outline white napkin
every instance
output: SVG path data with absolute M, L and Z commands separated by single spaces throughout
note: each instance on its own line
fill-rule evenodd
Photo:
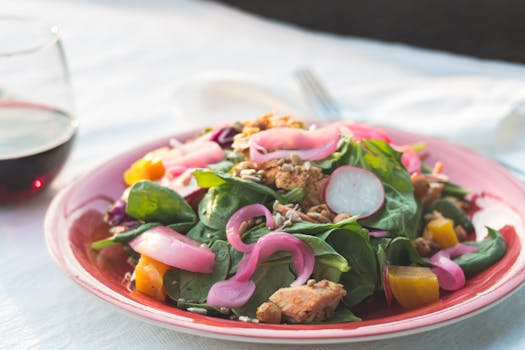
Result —
M 340 104 L 347 110 L 353 111 L 347 115 L 365 122 L 387 125 L 422 134 L 438 136 L 469 147 L 484 153 L 503 155 L 525 149 L 525 105 L 519 104 L 525 94 L 525 87 L 519 92 L 509 93 L 506 88 L 489 89 L 490 81 L 450 78 L 407 84 L 397 82 L 397 86 L 384 84 L 371 88 L 367 86 L 349 88 L 338 93 Z M 272 111 L 276 113 L 288 113 L 301 118 L 309 117 L 314 113 L 301 95 L 298 87 L 291 87 L 293 78 L 291 72 L 286 86 L 271 86 L 255 76 L 239 76 L 224 74 L 208 74 L 180 83 L 174 90 L 174 114 L 177 121 L 191 120 L 192 125 L 210 123 L 210 121 L 223 121 L 252 118 Z

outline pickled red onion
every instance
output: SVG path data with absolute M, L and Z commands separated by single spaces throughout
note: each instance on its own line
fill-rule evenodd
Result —
M 235 212 L 230 218 L 226 226 L 226 232 L 227 238 L 232 247 L 238 251 L 246 253 L 252 250 L 255 244 L 255 243 L 247 245 L 242 242 L 241 236 L 240 227 L 243 222 L 256 217 L 265 215 L 266 221 L 266 226 L 272 230 L 274 227 L 274 221 L 270 211 L 262 204 L 251 204 L 243 207 Z
M 458 256 L 476 251 L 476 247 L 459 243 L 450 248 L 444 249 L 433 255 L 428 261 L 435 266 L 431 271 L 437 276 L 440 287 L 445 290 L 450 291 L 454 291 L 463 287 L 466 283 L 466 279 L 463 271 L 459 265 L 450 259 Z
M 377 238 L 387 237 L 389 234 L 389 232 L 384 230 L 380 230 L 376 231 L 370 231 L 369 230 L 368 235 L 372 237 Z
M 213 271 L 215 260 L 215 254 L 208 248 L 182 234 L 179 233 L 174 230 L 164 226 L 157 226 L 146 231 L 129 242 L 131 248 L 141 254 L 144 254 L 156 260 L 168 265 L 192 272 L 209 273 Z
M 224 159 L 224 152 L 220 146 L 216 142 L 210 141 L 203 141 L 201 142 L 193 142 L 182 145 L 181 147 L 175 148 L 164 154 L 162 158 L 163 164 L 166 169 L 166 175 L 172 179 L 180 175 L 186 170 L 190 168 L 200 168 L 205 167 L 210 164 L 216 163 Z
M 283 127 L 269 129 L 259 132 L 251 136 L 250 141 L 250 160 L 254 162 L 259 163 L 274 159 L 286 157 L 296 153 L 302 160 L 318 160 L 326 158 L 331 154 L 336 151 L 339 138 L 339 131 L 335 128 L 325 128 L 309 131 L 296 128 L 290 128 Z
M 240 281 L 230 279 L 217 282 L 210 288 L 207 298 L 207 304 L 214 306 L 221 307 L 237 308 L 245 304 L 250 298 L 255 290 L 256 286 L 252 280 Z
M 207 299 L 208 304 L 219 307 L 223 306 L 234 305 L 229 307 L 238 307 L 244 305 L 249 299 L 253 293 L 254 289 L 250 291 L 251 285 L 249 282 L 258 265 L 266 260 L 273 254 L 278 251 L 289 251 L 292 255 L 292 264 L 297 274 L 296 280 L 291 283 L 291 286 L 296 286 L 304 284 L 312 274 L 315 261 L 313 251 L 308 245 L 298 238 L 288 233 L 276 231 L 267 234 L 258 239 L 253 249 L 242 258 L 239 264 L 236 274 L 228 280 L 215 283 L 209 291 Z M 235 293 L 229 292 L 232 288 L 239 288 L 238 294 L 242 297 L 242 302 L 231 298 Z
M 391 145 L 395 150 L 402 153 L 401 161 L 406 170 L 411 174 L 421 171 L 421 160 L 418 154 L 414 150 L 411 145 L 405 145 L 401 146 Z
M 258 265 L 266 260 L 273 254 L 278 251 L 289 251 L 292 255 L 292 264 L 297 274 L 297 278 L 291 285 L 300 285 L 306 282 L 312 272 L 314 264 L 314 258 L 312 250 L 308 245 L 298 238 L 286 232 L 275 231 L 267 234 L 258 239 L 252 251 L 245 255 L 241 260 L 238 267 L 237 272 L 233 279 L 240 281 L 244 281 L 251 278 Z
M 359 141 L 364 139 L 368 139 L 381 140 L 391 143 L 391 139 L 389 135 L 384 131 L 378 128 L 373 127 L 368 125 L 356 123 L 348 121 L 340 121 L 327 127 L 333 127 L 339 130 L 340 134 L 343 135 L 352 136 L 355 141 Z

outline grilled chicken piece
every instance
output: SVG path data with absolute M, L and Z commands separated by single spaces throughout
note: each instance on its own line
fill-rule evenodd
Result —
M 269 299 L 281 312 L 282 321 L 290 323 L 304 323 L 319 322 L 327 319 L 333 316 L 335 310 L 340 301 L 346 294 L 342 285 L 326 280 L 319 281 L 309 280 L 306 285 L 279 289 Z M 277 320 L 277 313 L 276 309 L 268 303 L 263 303 L 257 311 L 257 318 L 262 322 L 268 322 L 268 320 Z
M 256 315 L 257 320 L 263 323 L 271 323 L 276 324 L 281 323 L 282 315 L 281 309 L 274 302 L 269 301 L 262 304 L 257 308 Z

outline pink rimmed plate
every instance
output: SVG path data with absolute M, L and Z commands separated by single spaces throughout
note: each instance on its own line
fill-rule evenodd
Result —
M 404 310 L 397 307 L 387 308 L 384 301 L 377 300 L 361 306 L 354 311 L 364 320 L 356 323 L 302 325 L 271 325 L 239 322 L 193 314 L 156 301 L 138 293 L 129 292 L 122 282 L 125 274 L 132 269 L 126 262 L 126 256 L 119 247 L 108 249 L 99 254 L 90 249 L 90 243 L 107 235 L 107 227 L 103 221 L 103 214 L 110 202 L 119 197 L 124 189 L 122 175 L 131 163 L 149 151 L 167 144 L 168 138 L 155 141 L 127 152 L 109 161 L 72 183 L 55 197 L 48 210 L 45 221 L 45 238 L 51 256 L 68 276 L 90 292 L 119 309 L 149 322 L 183 332 L 223 339 L 275 343 L 323 343 L 354 342 L 388 338 L 437 328 L 472 316 L 492 306 L 515 291 L 525 281 L 525 252 L 522 248 L 525 232 L 525 187 L 500 165 L 467 149 L 436 138 L 421 136 L 387 128 L 396 144 L 423 142 L 427 144 L 430 156 L 427 160 L 429 165 L 440 159 L 445 164 L 445 171 L 453 181 L 470 188 L 474 192 L 487 192 L 493 195 L 481 198 L 480 205 L 484 208 L 475 215 L 475 225 L 481 230 L 485 224 L 499 229 L 506 224 L 514 225 L 517 234 L 506 237 L 509 248 L 504 258 L 494 266 L 469 280 L 464 288 L 453 293 L 443 294 L 438 302 L 415 310 Z M 192 134 L 177 135 L 183 140 Z

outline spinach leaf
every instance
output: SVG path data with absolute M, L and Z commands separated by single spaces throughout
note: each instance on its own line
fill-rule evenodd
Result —
M 212 244 L 210 248 L 215 254 L 215 264 L 212 274 L 197 273 L 183 270 L 178 270 L 177 272 L 165 273 L 163 280 L 164 286 L 177 286 L 177 288 L 166 288 L 166 292 L 172 299 L 177 300 L 178 298 L 196 300 L 203 303 L 206 300 L 209 290 L 214 283 L 226 279 L 229 270 L 230 264 L 229 244 L 221 240 L 217 240 Z
M 215 171 L 227 173 L 228 172 L 232 169 L 234 165 L 245 160 L 245 157 L 240 153 L 235 151 L 229 150 L 225 150 L 225 159 L 217 163 L 208 165 L 207 167 L 212 170 Z
M 350 309 L 349 309 L 343 305 L 340 304 L 336 310 L 335 309 L 335 314 L 330 318 L 328 320 L 321 322 L 324 323 L 329 323 L 327 324 L 336 323 L 357 322 L 361 321 L 362 319 L 353 314 Z
M 469 194 L 470 192 L 469 190 L 459 185 L 449 181 L 440 181 L 444 186 L 441 192 L 442 196 L 452 196 L 457 198 L 461 200 L 463 200 L 465 196 Z
M 206 315 L 216 317 L 227 317 L 231 314 L 229 309 L 218 308 L 204 303 L 196 303 L 185 301 L 180 298 L 177 302 L 177 308 L 184 310 L 187 310 L 193 308 L 203 309 L 207 311 Z
M 358 217 L 355 216 L 336 223 L 312 223 L 304 220 L 280 229 L 280 230 L 288 233 L 310 235 L 316 236 L 324 240 L 331 231 L 335 229 L 345 229 L 357 232 L 361 234 L 366 234 L 367 230 L 361 227 L 357 221 Z M 255 242 L 256 240 L 271 231 L 264 225 L 260 225 L 252 228 L 246 232 L 243 236 L 245 236 L 247 242 Z
M 477 251 L 459 256 L 454 260 L 462 269 L 467 277 L 470 277 L 486 269 L 494 264 L 502 258 L 506 251 L 506 245 L 505 241 L 499 232 L 491 228 L 487 227 L 488 233 L 488 237 L 482 241 L 474 242 L 465 242 L 464 244 L 476 246 L 477 247 Z
M 421 214 L 418 204 L 414 196 L 410 176 L 404 167 L 401 161 L 401 153 L 394 150 L 386 142 L 378 140 L 363 140 L 362 143 L 366 150 L 361 161 L 362 166 L 374 172 L 381 180 L 385 189 L 386 201 L 382 209 L 371 217 L 364 220 L 362 225 L 380 229 L 386 230 L 397 235 L 403 235 L 412 239 L 416 238 Z
M 199 218 L 202 223 L 208 227 L 215 230 L 224 230 L 229 218 L 240 208 L 247 205 L 257 203 L 264 203 L 266 200 L 266 194 L 248 190 L 243 186 L 241 186 L 236 183 L 225 183 L 216 187 L 212 187 L 205 195 L 199 204 L 198 208 Z
M 226 184 L 239 186 L 245 191 L 249 191 L 267 195 L 277 200 L 281 203 L 286 204 L 292 202 L 298 202 L 302 199 L 304 194 L 301 188 L 296 188 L 285 194 L 282 194 L 262 184 L 242 179 L 227 173 L 224 173 L 207 169 L 196 169 L 193 174 L 200 188 L 212 188 Z
M 140 181 L 133 185 L 130 191 L 126 207 L 126 214 L 137 219 L 149 222 L 158 222 L 165 225 L 180 223 L 195 223 L 197 218 L 192 208 L 178 193 L 172 190 L 151 181 Z
M 474 229 L 473 225 L 466 213 L 450 200 L 445 198 L 442 198 L 433 203 L 429 211 L 433 211 L 435 210 L 439 212 L 444 216 L 453 220 L 455 226 L 460 225 L 468 231 L 473 231 Z
M 192 227 L 186 235 L 190 238 L 201 243 L 204 243 L 210 246 L 212 242 L 218 240 L 226 240 L 226 235 L 224 230 L 218 230 L 212 229 L 206 226 L 203 222 L 199 221 L 197 224 Z
M 322 169 L 326 173 L 330 173 L 334 170 L 339 166 L 345 164 L 350 164 L 355 161 L 348 158 L 352 157 L 359 156 L 357 150 L 351 149 L 350 138 L 343 136 L 340 138 L 343 142 L 341 147 L 335 152 L 325 159 L 318 161 L 311 162 L 316 166 Z
M 259 266 L 252 277 L 252 279 L 255 283 L 256 287 L 252 296 L 246 304 L 239 308 L 231 310 L 238 316 L 247 316 L 255 319 L 256 310 L 258 306 L 267 301 L 270 296 L 277 290 L 281 288 L 289 287 L 291 283 L 295 280 L 295 276 L 290 269 L 289 260 L 285 260 L 281 259 L 276 261 L 267 261 Z
M 299 222 L 295 223 L 291 226 L 283 228 L 282 230 L 289 233 L 299 233 L 309 235 L 320 235 L 328 231 L 341 228 L 362 233 L 366 233 L 367 231 L 361 227 L 357 221 L 359 216 L 354 216 L 347 219 L 341 221 L 337 223 L 328 223 L 324 224 L 320 223 L 313 223 L 305 221 L 304 220 Z
M 333 166 L 352 165 L 370 170 L 378 176 L 384 186 L 386 199 L 385 204 L 379 212 L 368 218 L 361 221 L 364 226 L 388 231 L 396 235 L 403 235 L 412 239 L 416 237 L 421 215 L 421 208 L 414 197 L 412 184 L 408 173 L 401 162 L 401 153 L 396 151 L 386 142 L 379 140 L 364 140 L 357 142 L 350 140 L 346 140 L 346 145 L 341 148 L 342 154 Z
M 389 264 L 396 265 L 405 265 L 416 264 L 422 266 L 429 267 L 433 266 L 426 260 L 421 257 L 409 239 L 405 237 L 396 237 L 389 241 L 387 245 L 385 251 L 386 255 L 385 257 Z
M 221 172 L 225 172 L 225 173 L 231 170 L 235 164 L 231 161 L 226 159 L 219 162 L 218 163 L 210 164 L 207 167 L 212 170 L 215 171 Z
M 359 303 L 367 297 L 373 294 L 379 279 L 377 265 L 377 260 L 376 255 L 372 247 L 368 236 L 344 229 L 334 229 L 329 235 L 326 240 L 333 248 L 347 260 L 350 266 L 350 270 L 341 275 L 340 281 L 344 286 L 348 294 L 344 297 L 345 304 L 349 306 L 353 306 Z
M 463 200 L 465 196 L 471 192 L 469 190 L 455 183 L 448 181 L 438 181 L 444 185 L 441 193 L 442 197 L 450 196 L 455 197 L 461 200 Z M 428 165 L 422 164 L 421 169 L 422 173 L 429 174 L 433 171 Z
M 126 243 L 138 236 L 144 232 L 152 228 L 161 225 L 158 223 L 147 223 L 139 226 L 130 230 L 125 231 L 111 237 L 101 240 L 92 243 L 92 248 L 96 250 L 109 246 L 116 244 Z
M 311 248 L 316 258 L 316 263 L 319 264 L 334 268 L 342 272 L 346 272 L 350 270 L 350 267 L 347 260 L 334 249 L 331 245 L 317 237 L 308 235 L 300 234 L 293 234 L 298 238 L 308 244 Z

